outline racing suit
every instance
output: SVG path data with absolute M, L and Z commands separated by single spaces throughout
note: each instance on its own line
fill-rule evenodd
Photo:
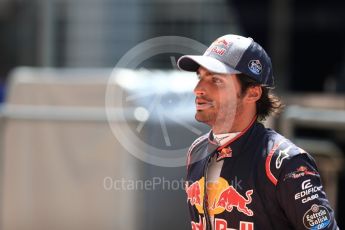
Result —
M 220 230 L 232 229 L 247 230 L 261 229 L 265 230 L 282 229 L 338 229 L 333 211 L 323 189 L 317 167 L 312 157 L 307 153 L 282 136 L 271 129 L 267 129 L 260 123 L 254 120 L 247 128 L 227 143 L 221 146 L 217 145 L 213 138 L 212 131 L 197 139 L 191 146 L 188 152 L 186 185 L 187 201 L 191 218 L 191 225 L 193 230 L 205 229 Z M 213 180 L 208 180 L 210 168 L 219 173 L 216 177 L 212 174 Z

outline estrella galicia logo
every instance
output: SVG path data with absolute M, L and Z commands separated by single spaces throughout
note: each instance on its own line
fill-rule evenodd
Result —
M 328 211 L 324 206 L 313 204 L 309 210 L 304 214 L 303 219 L 304 226 L 308 229 L 314 230 L 323 229 L 327 227 L 330 223 L 330 219 L 331 219 L 330 215 Z
M 260 75 L 262 71 L 262 66 L 259 60 L 251 60 L 250 62 L 249 60 L 248 66 L 249 70 L 256 75 Z

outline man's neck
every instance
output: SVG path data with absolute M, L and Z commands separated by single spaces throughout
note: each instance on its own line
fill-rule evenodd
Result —
M 244 119 L 238 118 L 240 119 L 234 119 L 234 121 L 230 122 L 224 122 L 220 124 L 214 125 L 212 126 L 212 130 L 213 134 L 218 135 L 216 134 L 234 133 L 241 132 L 247 128 L 253 121 L 253 120 L 257 118 L 257 116 L 255 115 L 250 118 L 252 119 Z
M 233 133 L 219 134 L 214 134 L 213 132 L 213 138 L 216 143 L 220 146 L 223 145 L 228 142 L 232 139 L 236 137 L 240 132 L 235 132 L 237 133 Z

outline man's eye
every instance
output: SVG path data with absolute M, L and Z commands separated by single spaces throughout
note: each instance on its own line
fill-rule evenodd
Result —
M 212 81 L 215 83 L 220 83 L 223 81 L 221 79 L 214 77 L 213 76 Z

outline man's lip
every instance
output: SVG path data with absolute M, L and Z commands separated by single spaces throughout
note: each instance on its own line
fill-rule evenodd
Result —
M 198 98 L 196 98 L 195 101 L 196 104 L 209 104 L 213 102 L 204 99 Z
M 196 104 L 196 110 L 204 110 L 209 108 L 213 106 L 212 105 L 211 103 L 207 103 L 203 104 Z
M 213 106 L 213 103 L 210 101 L 209 101 L 202 99 L 198 99 L 198 97 L 195 101 L 197 111 L 198 110 L 203 110 L 209 108 Z

